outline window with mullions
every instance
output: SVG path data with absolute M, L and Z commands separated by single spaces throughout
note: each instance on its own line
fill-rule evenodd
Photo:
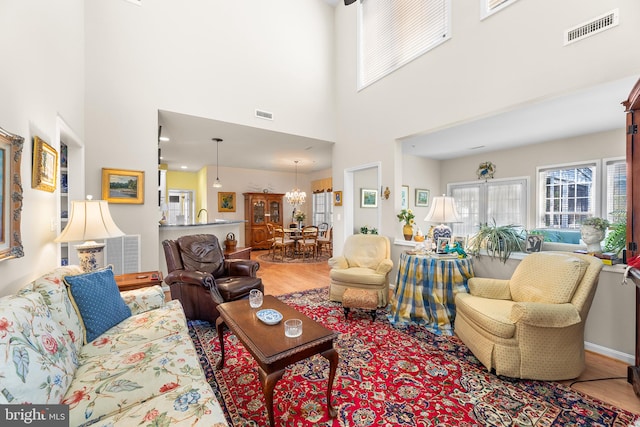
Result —
M 510 179 L 495 180 L 483 182 L 461 183 L 448 185 L 448 191 L 455 200 L 457 209 L 462 222 L 452 225 L 453 235 L 465 236 L 474 235 L 482 224 L 495 222 L 498 226 L 511 225 L 527 226 L 528 198 L 528 178 L 514 178 Z
M 361 0 L 358 7 L 358 89 L 362 89 L 437 46 L 450 38 L 450 15 L 451 11 L 450 0 Z
M 605 217 L 612 223 L 624 222 L 626 219 L 627 199 L 626 192 L 626 184 L 627 180 L 626 173 L 626 162 L 625 158 L 611 159 L 605 160 L 606 174 L 605 192 L 606 196 L 605 205 Z
M 312 211 L 313 209 L 313 225 L 319 225 L 323 223 L 327 223 L 331 227 L 332 207 L 332 192 L 317 192 L 319 193 L 314 193 L 312 198 L 313 202 Z
M 562 166 L 551 168 L 541 168 L 538 173 L 541 202 L 541 211 L 538 226 L 550 228 L 580 228 L 581 223 L 588 217 L 597 216 L 596 197 L 596 174 L 597 168 L 595 163 L 589 163 L 575 166 Z

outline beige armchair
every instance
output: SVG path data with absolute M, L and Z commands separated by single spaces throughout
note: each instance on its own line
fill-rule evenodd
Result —
M 455 333 L 460 338 L 487 369 L 495 369 L 496 375 L 539 380 L 564 380 L 578 377 L 584 369 L 584 326 L 594 296 L 602 266 L 601 260 L 596 257 L 565 252 L 540 252 L 527 255 L 520 263 L 510 279 L 471 278 L 468 282 L 470 292 L 457 294 L 455 300 L 456 308 Z
M 378 307 L 383 307 L 388 304 L 389 284 L 388 276 L 393 266 L 390 256 L 390 245 L 389 240 L 386 236 L 358 234 L 347 237 L 343 249 L 343 255 L 330 258 L 328 262 L 331 268 L 330 273 L 329 298 L 333 301 L 342 301 L 342 296 L 347 288 L 358 288 L 376 291 L 378 298 Z

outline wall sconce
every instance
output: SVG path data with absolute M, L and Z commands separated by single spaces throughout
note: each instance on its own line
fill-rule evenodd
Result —
M 382 185 L 381 188 L 381 194 L 384 199 L 387 200 L 389 199 L 391 193 L 389 187 L 387 186 L 383 192 L 382 189 Z

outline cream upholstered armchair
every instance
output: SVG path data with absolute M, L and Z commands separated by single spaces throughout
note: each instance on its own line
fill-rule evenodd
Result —
M 387 237 L 378 235 L 358 234 L 348 236 L 344 244 L 342 255 L 330 258 L 328 262 L 331 268 L 330 275 L 330 284 L 329 288 L 330 300 L 341 302 L 343 293 L 349 288 L 356 288 L 369 290 L 377 292 L 379 307 L 386 306 L 388 301 L 389 285 L 388 276 L 393 266 L 390 256 L 390 244 Z
M 593 256 L 562 252 L 540 252 L 528 255 L 521 261 L 510 279 L 471 278 L 468 282 L 470 292 L 457 294 L 455 300 L 456 308 L 455 333 L 489 370 L 494 369 L 497 375 L 538 380 L 564 380 L 578 377 L 584 369 L 584 326 L 594 296 L 602 266 L 601 260 Z

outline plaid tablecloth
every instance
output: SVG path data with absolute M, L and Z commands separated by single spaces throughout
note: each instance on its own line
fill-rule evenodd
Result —
M 467 280 L 473 276 L 472 258 L 458 259 L 439 258 L 401 253 L 395 289 L 390 302 L 390 308 L 389 321 L 394 324 L 412 322 L 424 325 L 435 334 L 453 335 L 453 324 L 456 312 L 454 301 L 456 294 L 460 292 L 468 292 Z

